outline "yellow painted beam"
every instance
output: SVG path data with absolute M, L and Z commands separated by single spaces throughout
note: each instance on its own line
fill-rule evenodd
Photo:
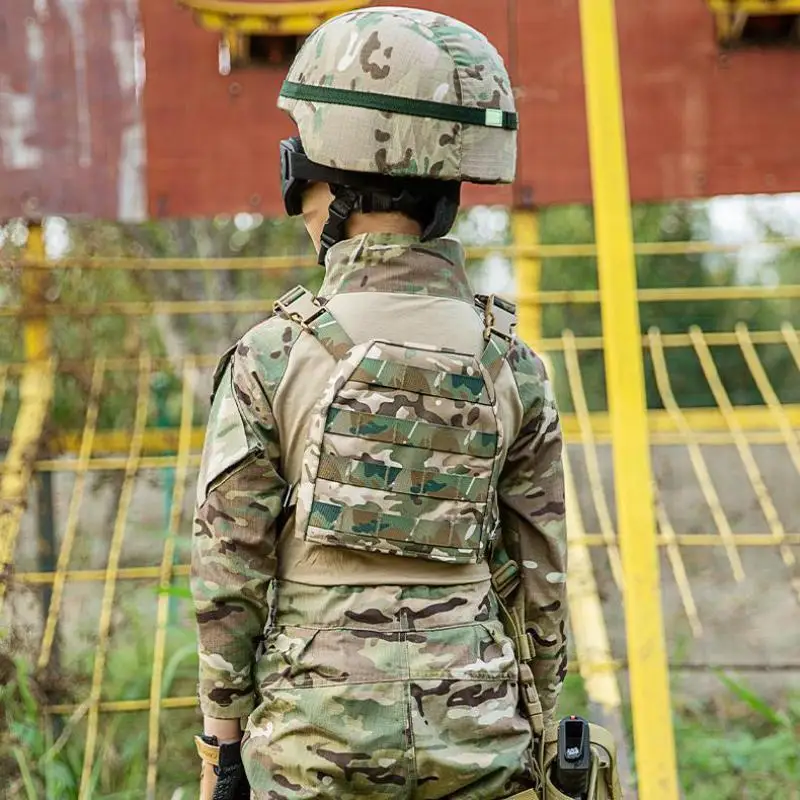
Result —
M 625 580 L 624 599 L 631 699 L 639 800 L 679 800 L 679 791 L 669 688 L 668 663 L 663 624 L 653 498 L 636 277 L 614 0 L 580 0 L 580 17 L 597 246 L 608 397 L 613 438 L 613 459 L 619 536 Z
M 316 269 L 316 258 L 308 254 L 281 256 L 210 258 L 184 257 L 167 258 L 103 257 L 82 256 L 48 261 L 41 259 L 28 264 L 29 268 L 44 270 L 102 270 L 161 271 L 283 271 L 301 268 Z M 513 258 L 526 256 L 544 259 L 551 258 L 582 257 L 589 258 L 597 256 L 597 246 L 592 243 L 577 244 L 538 244 L 526 246 L 514 245 L 507 246 L 499 245 L 474 246 L 466 248 L 466 259 L 480 259 L 492 255 Z M 634 242 L 634 252 L 638 255 L 692 255 L 714 253 L 738 253 L 746 245 L 696 241 L 678 242 Z M 800 239 L 776 239 L 764 242 L 779 250 L 800 250 Z
M 784 440 L 776 424 L 773 412 L 767 407 L 756 406 L 752 407 L 736 407 L 733 413 L 740 429 L 753 435 L 753 440 L 780 443 Z M 713 443 L 730 443 L 730 436 L 713 436 L 729 432 L 728 423 L 719 408 L 683 409 L 683 416 L 691 429 L 693 437 Z M 667 410 L 648 411 L 647 420 L 649 433 L 654 443 L 681 442 L 682 429 Z M 142 453 L 147 456 L 174 452 L 178 449 L 179 430 L 167 428 L 157 429 L 151 428 L 144 432 Z M 130 432 L 123 430 L 106 430 L 95 433 L 93 454 L 127 453 L 130 442 Z M 80 453 L 82 433 L 76 431 L 65 431 L 53 437 L 50 443 L 54 453 L 75 454 Z M 598 442 L 607 443 L 612 439 L 611 416 L 604 412 L 596 412 L 589 415 L 592 433 Z M 561 416 L 562 428 L 568 441 L 580 441 L 580 424 L 575 414 L 566 413 Z M 800 429 L 800 405 L 782 405 L 782 414 L 793 428 Z M 202 451 L 205 432 L 204 427 L 194 427 L 191 432 L 190 449 L 195 453 Z M 67 472 L 72 468 L 68 461 L 56 462 L 49 459 L 37 467 Z
M 47 320 L 33 316 L 26 320 L 23 330 L 23 339 L 26 362 L 20 382 L 20 403 L 12 435 L 12 440 L 4 462 L 0 485 L 0 610 L 3 604 L 7 585 L 11 575 L 19 528 L 26 505 L 39 443 L 53 393 L 55 367 L 50 358 L 50 338 Z M 22 271 L 22 292 L 24 302 L 35 302 L 41 298 L 46 273 L 37 272 L 29 273 Z M 25 255 L 33 259 L 43 259 L 45 254 L 42 226 L 37 223 L 30 223 Z
M 542 267 L 541 259 L 534 255 L 521 254 L 514 258 L 515 277 L 518 297 L 525 300 L 519 304 L 517 333 L 521 339 L 535 349 L 542 338 L 542 309 L 539 299 L 541 295 L 540 290 Z M 512 213 L 512 229 L 514 244 L 520 248 L 533 248 L 540 243 L 538 211 L 531 209 L 514 209 Z
M 324 22 L 339 14 L 366 6 L 372 0 L 311 0 L 307 2 L 242 2 L 238 0 L 178 0 L 179 4 L 192 11 L 197 23 L 204 29 L 227 34 L 234 32 L 245 35 L 290 36 L 306 36 Z
M 714 13 L 727 14 L 741 12 L 749 15 L 760 16 L 771 16 L 794 13 L 800 13 L 800 0 L 706 0 L 709 7 Z

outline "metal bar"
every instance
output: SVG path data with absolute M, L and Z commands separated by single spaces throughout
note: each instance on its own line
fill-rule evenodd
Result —
M 800 601 L 800 578 L 797 574 L 795 554 L 785 541 L 786 531 L 764 481 L 750 446 L 742 434 L 735 417 L 730 399 L 723 385 L 709 348 L 699 327 L 693 326 L 690 331 L 700 363 L 718 406 L 727 420 L 732 437 L 774 541 L 778 548 L 785 565 L 790 572 L 791 583 Z
M 160 577 L 160 568 L 155 566 L 148 567 L 135 567 L 121 568 L 117 570 L 117 580 L 154 580 Z M 77 582 L 103 582 L 107 576 L 107 571 L 103 569 L 77 569 L 75 570 L 67 570 L 62 573 L 64 581 Z M 40 584 L 53 582 L 57 574 L 49 572 L 21 572 L 14 575 L 15 584 Z M 175 577 L 185 577 L 189 575 L 190 565 L 175 565 L 173 575 Z
M 800 369 L 800 339 L 794 327 L 788 321 L 783 323 L 781 330 L 781 334 L 791 353 L 799 371 Z M 751 340 L 756 341 L 753 334 L 751 331 Z
M 35 480 L 37 499 L 37 567 L 42 572 L 54 573 L 56 566 L 56 556 L 57 544 L 55 534 L 55 527 L 53 493 L 53 473 L 42 472 L 35 475 Z M 50 615 L 52 604 L 53 588 L 48 583 L 42 586 L 41 599 L 42 607 L 41 611 L 43 624 L 45 624 Z M 52 647 L 52 654 L 57 666 L 59 658 L 58 647 Z
M 58 558 L 53 586 L 53 594 L 45 623 L 37 666 L 40 670 L 48 664 L 55 639 L 56 630 L 67 572 L 77 533 L 79 514 L 84 491 L 89 460 L 92 452 L 104 375 L 104 362 L 102 357 L 95 362 L 91 384 L 84 427 L 81 438 L 79 457 L 75 466 L 76 477 L 71 494 L 65 529 Z
M 777 286 L 730 286 L 708 287 L 672 287 L 637 289 L 637 297 L 640 303 L 702 301 L 721 301 L 767 299 L 789 299 L 800 298 L 800 285 L 791 285 L 784 284 Z M 534 294 L 525 294 L 518 292 L 516 299 L 519 306 L 524 307 L 529 304 L 540 305 L 599 304 L 601 300 L 600 290 L 549 290 Z
M 601 307 L 609 407 L 614 436 L 613 457 L 619 534 L 625 578 L 625 612 L 632 711 L 639 794 L 642 800 L 677 800 L 679 792 L 671 713 L 651 485 L 652 477 L 649 449 L 640 326 L 636 293 L 636 271 L 633 245 L 614 0 L 580 0 L 580 19 L 598 255 L 598 270 L 603 301 Z
M 666 548 L 667 554 L 685 613 L 694 637 L 699 638 L 702 634 L 702 627 L 686 570 L 677 539 L 677 535 L 671 523 L 665 506 L 660 496 L 659 489 L 654 487 L 654 496 L 656 517 Z
M 754 344 L 787 344 L 787 334 L 782 330 L 752 331 L 751 337 Z M 709 332 L 704 335 L 709 346 L 740 346 L 734 331 L 728 332 Z M 686 334 L 662 334 L 662 344 L 666 349 L 685 347 L 692 347 L 691 337 Z M 603 349 L 603 336 L 575 337 L 576 348 L 580 351 L 597 351 Z M 107 358 L 107 367 L 109 371 L 115 370 L 136 369 L 138 362 L 136 358 Z M 560 337 L 544 338 L 540 341 L 538 349 L 542 352 L 560 352 L 564 346 Z M 198 368 L 213 368 L 219 362 L 219 354 L 201 354 L 195 356 Z M 85 369 L 85 361 L 65 359 L 59 362 L 59 371 L 67 374 L 73 369 Z M 25 362 L 6 362 L 10 375 L 21 374 L 24 370 Z M 153 359 L 153 368 L 173 368 L 175 363 L 165 358 Z M 641 336 L 641 346 L 649 349 L 649 341 L 646 335 Z
M 0 364 L 0 420 L 2 417 L 2 412 L 8 383 L 8 379 L 10 372 L 10 368 L 8 364 Z
M 717 407 L 680 409 L 681 421 L 667 406 L 664 410 L 649 410 L 648 415 L 648 427 L 653 442 L 684 443 L 687 431 L 692 436 L 699 436 L 702 443 L 728 444 L 732 442 L 724 416 Z M 779 443 L 783 441 L 781 433 L 774 430 L 774 418 L 769 409 L 760 407 L 740 407 L 733 410 L 741 429 L 748 435 L 760 434 L 752 440 L 761 443 Z M 179 430 L 174 428 L 147 429 L 143 436 L 143 452 L 153 454 L 174 452 L 178 444 Z M 106 430 L 95 433 L 94 450 L 98 452 L 118 452 L 127 448 L 130 440 L 130 432 L 123 430 Z M 81 451 L 82 434 L 75 431 L 65 431 L 49 440 L 52 451 L 68 454 Z M 609 440 L 611 434 L 609 414 L 602 412 L 589 412 L 588 420 L 592 434 L 600 442 Z M 577 414 L 561 414 L 562 429 L 568 439 L 577 439 L 583 431 Z M 49 459 L 37 462 L 37 469 L 47 469 L 53 471 L 69 471 L 77 469 L 75 461 Z M 793 427 L 800 428 L 800 405 L 783 405 L 782 412 Z M 197 454 L 202 450 L 205 431 L 203 427 L 194 427 L 191 433 L 191 450 Z M 657 346 L 662 352 L 661 334 L 657 334 L 656 345 L 650 337 L 650 350 Z M 108 462 L 95 458 L 90 463 L 100 462 L 99 470 Z M 166 463 L 158 460 L 151 467 L 163 467 Z M 713 435 L 721 432 L 727 432 L 723 437 Z M 573 339 L 574 345 L 577 350 L 577 339 Z M 143 459 L 142 468 L 148 463 Z
M 699 532 L 695 533 L 676 533 L 673 541 L 682 547 L 725 547 L 718 532 Z M 736 533 L 732 536 L 735 547 L 773 547 L 775 543 L 772 535 L 764 533 Z M 117 571 L 117 580 L 157 580 L 160 576 L 160 568 L 156 566 L 121 568 Z M 19 572 L 14 575 L 15 585 L 35 585 L 53 583 L 55 573 L 47 572 Z M 106 579 L 106 570 L 70 570 L 64 573 L 65 580 L 72 582 L 100 582 Z M 578 544 L 596 548 L 606 547 L 605 534 L 597 532 L 589 532 L 572 540 Z M 190 573 L 190 566 L 177 564 L 174 568 L 173 577 L 188 577 Z M 789 545 L 796 546 L 800 545 L 800 532 L 788 532 L 784 541 Z M 656 534 L 656 544 L 660 547 L 666 547 L 673 539 L 662 534 Z
M 167 536 L 163 550 L 159 579 L 160 594 L 158 599 L 150 698 L 150 708 L 148 732 L 147 800 L 156 800 L 160 714 L 161 708 L 159 701 L 162 694 L 163 674 L 166 644 L 166 633 L 170 602 L 169 590 L 174 572 L 175 543 L 182 514 L 185 490 L 188 477 L 188 466 L 194 405 L 192 377 L 196 369 L 190 359 L 184 364 L 180 431 L 176 470 Z
M 309 254 L 281 256 L 213 258 L 206 259 L 189 257 L 179 258 L 93 257 L 66 258 L 50 261 L 31 259 L 28 268 L 43 270 L 98 270 L 167 271 L 289 271 L 299 269 L 312 269 L 316 267 L 316 258 Z M 769 239 L 756 243 L 730 244 L 696 241 L 672 242 L 634 242 L 633 251 L 638 255 L 684 255 L 736 253 L 757 247 L 767 246 L 782 250 L 800 249 L 800 239 Z M 494 255 L 513 259 L 519 257 L 546 259 L 550 258 L 597 257 L 597 247 L 594 243 L 571 244 L 516 244 L 511 246 L 497 245 L 475 246 L 466 249 L 467 259 L 479 259 Z
M 741 558 L 736 548 L 734 534 L 715 487 L 704 457 L 698 443 L 698 438 L 693 431 L 686 414 L 679 407 L 673 393 L 661 340 L 660 332 L 656 329 L 651 329 L 649 333 L 651 344 L 650 350 L 658 390 L 667 412 L 680 431 L 700 487 L 726 551 L 734 579 L 738 582 L 742 582 L 746 576 Z M 727 427 L 724 415 L 720 414 L 719 421 Z
M 100 699 L 111 626 L 111 621 L 117 576 L 129 509 L 131 503 L 141 450 L 142 435 L 146 424 L 149 396 L 151 369 L 148 353 L 143 353 L 141 357 L 134 422 L 127 463 L 108 557 L 97 641 L 89 700 L 90 704 L 83 764 L 79 790 L 79 800 L 89 800 L 91 776 L 95 759 L 99 720 L 98 703 Z
M 741 348 L 749 369 L 766 405 L 773 416 L 783 438 L 793 464 L 800 476 L 800 439 L 783 408 L 752 342 L 748 328 L 744 323 L 738 322 L 735 330 L 740 339 Z
M 519 304 L 517 332 L 521 339 L 530 346 L 536 346 L 542 337 L 542 309 L 539 299 L 543 294 L 540 290 L 542 271 L 542 263 L 539 257 L 527 255 L 519 255 L 514 258 L 514 269 L 518 296 L 525 298 L 525 302 Z M 539 242 L 539 216 L 537 211 L 532 209 L 513 209 L 512 214 L 512 231 L 514 243 L 519 246 L 536 246 Z
M 87 469 L 95 471 L 120 471 L 126 468 L 127 461 L 125 457 L 99 457 L 90 459 L 87 463 Z M 36 462 L 36 470 L 41 471 L 65 472 L 75 471 L 75 461 L 68 462 L 57 459 L 43 459 Z M 140 469 L 162 469 L 174 466 L 175 462 L 175 456 L 153 456 L 149 457 L 142 457 L 139 463 Z M 199 453 L 190 458 L 190 466 L 199 466 L 201 457 Z
M 50 335 L 47 321 L 32 315 L 26 320 L 23 330 L 24 351 L 26 360 L 20 384 L 20 405 L 0 480 L 0 611 L 3 606 L 8 582 L 11 575 L 18 534 L 27 499 L 37 451 L 53 393 L 55 368 L 50 356 Z M 37 301 L 43 290 L 43 275 L 22 271 L 22 290 L 25 303 Z M 39 223 L 29 223 L 26 256 L 35 259 L 44 259 L 43 231 Z
M 272 298 L 216 300 L 134 301 L 109 301 L 98 304 L 54 304 L 40 303 L 32 308 L 43 316 L 67 316 L 72 317 L 118 315 L 127 316 L 149 316 L 159 314 L 183 315 L 225 313 L 264 313 L 272 310 L 274 303 Z M 775 286 L 683 287 L 641 289 L 636 293 L 640 303 L 769 299 L 800 299 L 800 285 Z M 516 301 L 521 310 L 532 308 L 534 314 L 543 305 L 569 305 L 600 304 L 602 294 L 597 290 L 549 290 L 533 293 L 518 293 Z M 536 267 L 541 272 L 541 260 L 528 256 L 515 257 L 518 271 L 532 273 L 537 282 Z M 20 305 L 9 305 L 0 308 L 0 317 L 22 317 L 32 309 Z M 525 230 L 528 226 L 514 224 L 515 230 Z M 535 214 L 515 210 L 514 214 Z M 532 235 L 528 229 L 525 236 Z
M 707 0 L 710 9 L 718 13 L 729 13 L 733 11 L 742 12 L 752 15 L 772 15 L 784 13 L 800 13 L 800 0 Z
M 580 432 L 580 439 L 584 453 L 592 498 L 605 541 L 612 573 L 616 585 L 621 591 L 624 583 L 622 565 L 613 525 L 603 485 L 581 372 L 577 354 L 574 345 L 574 337 L 571 331 L 566 331 L 562 334 L 567 375 Z

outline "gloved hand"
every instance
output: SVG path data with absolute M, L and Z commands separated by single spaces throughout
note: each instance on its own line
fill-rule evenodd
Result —
M 218 744 L 216 736 L 196 736 L 195 741 L 202 763 L 200 800 L 250 800 L 250 789 L 241 759 L 240 742 Z

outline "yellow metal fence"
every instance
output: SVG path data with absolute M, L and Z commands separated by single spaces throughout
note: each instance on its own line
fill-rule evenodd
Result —
M 132 318 L 154 314 L 235 314 L 269 309 L 270 300 L 131 303 L 123 300 L 73 307 L 43 297 L 44 278 L 54 270 L 91 270 L 101 267 L 158 271 L 226 269 L 279 272 L 304 261 L 298 258 L 230 261 L 85 259 L 48 263 L 35 251 L 22 268 L 43 278 L 25 285 L 22 304 L 0 308 L 0 314 L 18 319 L 25 337 L 25 360 L 0 364 L 0 404 L 14 405 L 15 420 L 3 463 L 0 553 L 4 566 L 0 592 L 5 628 L 16 630 L 15 647 L 34 664 L 46 685 L 56 670 L 75 675 L 69 686 L 45 694 L 43 711 L 60 719 L 58 748 L 73 738 L 80 746 L 79 797 L 90 798 L 106 760 L 110 720 L 125 712 L 147 717 L 138 757 L 147 762 L 140 789 L 149 797 L 169 797 L 183 779 L 171 770 L 176 745 L 168 735 L 170 714 L 195 713 L 191 655 L 184 654 L 183 670 L 173 669 L 181 649 L 191 646 L 192 621 L 186 592 L 191 503 L 207 408 L 196 400 L 218 355 L 196 352 L 178 359 L 159 357 L 144 349 L 135 357 L 96 356 L 54 362 L 47 319 L 59 315 L 107 315 Z M 692 649 L 704 656 L 680 663 L 668 637 L 685 624 L 692 642 L 713 638 L 715 621 L 697 595 L 694 553 L 723 552 L 730 574 L 715 576 L 728 592 L 752 579 L 759 585 L 761 564 L 748 573 L 745 552 L 773 553 L 782 573 L 770 580 L 800 597 L 796 559 L 800 533 L 784 481 L 795 485 L 800 474 L 800 405 L 781 404 L 758 349 L 765 345 L 782 348 L 800 371 L 800 340 L 793 319 L 772 330 L 749 330 L 742 322 L 731 331 L 664 333 L 654 329 L 630 341 L 629 360 L 648 356 L 663 409 L 647 413 L 641 395 L 628 400 L 623 419 L 591 410 L 581 358 L 604 351 L 608 338 L 577 336 L 567 330 L 557 337 L 541 337 L 541 308 L 551 303 L 598 303 L 599 292 L 536 292 L 541 258 L 596 254 L 595 248 L 529 245 L 494 249 L 516 261 L 526 334 L 549 362 L 561 364 L 559 392 L 573 410 L 564 415 L 571 563 L 570 593 L 575 664 L 585 680 L 590 700 L 614 714 L 622 704 L 617 674 L 638 674 L 646 687 L 655 672 L 666 675 L 670 658 L 675 669 L 709 667 L 800 669 L 790 658 L 717 658 L 712 649 Z M 634 642 L 614 616 L 621 599 L 662 615 L 661 595 L 668 590 L 678 599 L 684 622 L 667 619 L 668 640 L 654 664 L 646 635 Z M 639 303 L 708 299 L 791 299 L 800 296 L 800 286 L 734 287 L 639 290 Z M 708 408 L 683 408 L 675 398 L 669 351 L 688 349 L 694 353 L 716 404 Z M 721 347 L 738 349 L 761 396 L 759 406 L 737 407 L 728 396 L 714 357 Z M 141 602 L 135 636 L 147 636 L 146 661 L 135 666 L 144 679 L 135 689 L 108 681 L 109 664 L 134 632 L 129 602 Z M 37 496 L 28 488 L 47 474 L 54 480 L 57 510 L 51 538 L 53 567 L 44 568 L 34 510 L 25 505 Z M 697 520 L 687 525 L 672 487 L 657 470 L 659 453 L 682 452 L 685 470 L 679 478 L 705 505 Z M 83 426 L 62 430 L 51 423 L 59 403 L 59 379 L 77 373 L 82 376 Z M 652 540 L 620 540 L 619 529 L 626 491 L 637 492 L 654 522 Z M 763 521 L 739 520 L 720 481 L 720 452 L 726 465 L 737 461 L 743 482 L 736 492 L 750 493 Z M 153 378 L 166 371 L 173 376 L 178 416 L 165 426 L 154 413 Z M 636 253 L 709 252 L 719 248 L 697 243 L 636 245 Z M 663 745 L 663 728 L 653 725 L 635 739 L 641 786 L 642 752 Z M 655 476 L 630 454 L 634 424 L 640 424 L 647 458 L 656 458 Z M 658 555 L 668 571 L 652 592 L 653 571 L 640 586 L 630 577 Z M 127 424 L 116 428 L 99 426 L 103 405 L 113 395 Z M 105 518 L 92 512 L 102 492 L 101 477 L 116 487 Z M 763 448 L 791 469 L 779 475 L 764 469 Z M 619 500 L 614 503 L 608 452 L 611 443 L 622 453 L 614 462 Z M 165 514 L 154 513 L 152 482 L 169 495 Z M 633 711 L 652 722 L 652 713 L 632 691 Z M 668 777 L 671 767 L 662 763 L 646 768 Z M 473 249 L 469 258 L 485 257 L 491 251 Z M 640 474 L 628 487 L 632 463 Z

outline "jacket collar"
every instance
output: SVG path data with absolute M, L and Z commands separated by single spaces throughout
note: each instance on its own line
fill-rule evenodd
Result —
M 326 272 L 319 295 L 326 299 L 341 292 L 380 292 L 427 295 L 460 299 L 472 303 L 473 295 L 465 269 L 465 254 L 460 242 L 451 238 L 442 238 L 423 243 L 417 236 L 369 232 L 337 244 L 329 250 L 326 260 Z

